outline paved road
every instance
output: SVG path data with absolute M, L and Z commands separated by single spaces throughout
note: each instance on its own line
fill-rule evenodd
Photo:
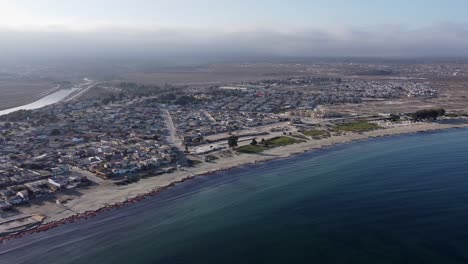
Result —
M 169 130 L 169 135 L 167 135 L 167 139 L 168 143 L 173 145 L 177 147 L 178 148 L 182 146 L 182 140 L 178 137 L 177 136 L 177 131 L 174 124 L 172 117 L 167 109 L 163 109 L 163 116 L 165 120 L 167 129 Z
M 167 142 L 175 147 L 175 151 L 177 155 L 178 164 L 182 166 L 187 166 L 188 164 L 184 151 L 183 143 L 181 138 L 177 136 L 177 131 L 174 124 L 172 117 L 167 109 L 163 108 L 165 109 L 162 109 L 164 118 L 166 123 L 166 127 L 167 127 L 169 131 L 169 135 L 167 135 Z
M 66 102 L 77 99 L 92 88 L 96 86 L 99 83 L 84 77 L 83 82 L 73 86 L 73 88 L 77 88 L 79 89 L 75 92 L 74 92 L 65 98 L 64 99 L 65 103 Z

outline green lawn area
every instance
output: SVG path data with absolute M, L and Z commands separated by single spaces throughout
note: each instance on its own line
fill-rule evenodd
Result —
M 284 136 L 279 136 L 281 137 L 276 137 L 269 139 L 265 140 L 264 144 L 268 145 L 269 147 L 273 147 L 284 146 L 300 142 L 302 141 L 290 137 Z
M 205 161 L 214 161 L 220 159 L 216 156 L 212 155 L 208 155 L 205 157 Z
M 241 153 L 258 153 L 263 152 L 266 148 L 261 146 L 255 145 L 245 145 L 237 148 L 237 151 Z
M 452 113 L 448 114 L 445 114 L 446 117 L 455 118 L 463 116 L 463 115 Z
M 294 133 L 296 134 L 292 134 L 291 136 L 297 139 L 301 140 L 305 140 L 306 141 L 310 139 L 304 135 L 299 133 Z
M 193 166 L 195 166 L 202 163 L 202 161 L 198 160 L 188 160 L 189 163 L 192 163 Z
M 241 146 L 236 149 L 239 153 L 247 153 L 251 154 L 260 153 L 268 149 L 276 147 L 284 146 L 292 144 L 301 142 L 305 142 L 305 140 L 293 139 L 295 138 L 284 136 L 278 136 L 280 137 L 276 137 L 265 140 L 263 143 L 258 143 L 258 145 L 247 145 Z
M 321 136 L 326 134 L 326 131 L 322 130 L 306 130 L 308 131 L 304 131 L 303 134 L 310 137 L 314 137 Z
M 341 131 L 348 132 L 361 132 L 373 130 L 380 128 L 378 125 L 364 121 L 358 121 L 358 122 L 341 125 L 339 125 L 333 128 L 333 130 L 337 132 Z

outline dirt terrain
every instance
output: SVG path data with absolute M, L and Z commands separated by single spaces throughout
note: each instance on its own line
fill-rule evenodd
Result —
M 241 64 L 222 64 L 194 67 L 185 67 L 169 68 L 153 69 L 143 72 L 132 73 L 123 75 L 122 79 L 129 81 L 147 84 L 163 85 L 165 84 L 199 86 L 220 85 L 224 84 L 237 83 L 248 81 L 256 81 L 266 79 L 278 79 L 297 76 L 309 75 L 306 65 L 291 64 L 249 63 Z
M 39 80 L 38 81 L 28 80 L 0 80 L 0 110 L 6 109 L 30 103 L 44 96 L 53 90 L 58 85 L 51 82 Z

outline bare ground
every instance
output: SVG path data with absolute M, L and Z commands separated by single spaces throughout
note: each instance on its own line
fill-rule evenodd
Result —
M 44 96 L 53 89 L 57 85 L 51 82 L 41 81 L 26 81 L 0 80 L 0 110 L 6 109 L 27 104 L 39 99 Z

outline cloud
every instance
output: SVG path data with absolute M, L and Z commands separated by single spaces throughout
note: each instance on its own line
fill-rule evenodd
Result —
M 246 30 L 219 30 L 180 28 L 115 26 L 105 25 L 96 28 L 76 29 L 58 26 L 54 27 L 39 27 L 35 29 L 0 28 L 0 58 L 38 58 L 47 59 L 70 58 L 121 58 L 153 58 L 210 57 L 226 58 L 240 56 L 308 56 L 369 56 L 384 57 L 391 56 L 408 57 L 468 56 L 468 26 L 456 24 L 441 24 L 422 28 L 408 28 L 403 26 L 385 25 L 368 28 L 299 29 L 270 29 L 266 28 Z

